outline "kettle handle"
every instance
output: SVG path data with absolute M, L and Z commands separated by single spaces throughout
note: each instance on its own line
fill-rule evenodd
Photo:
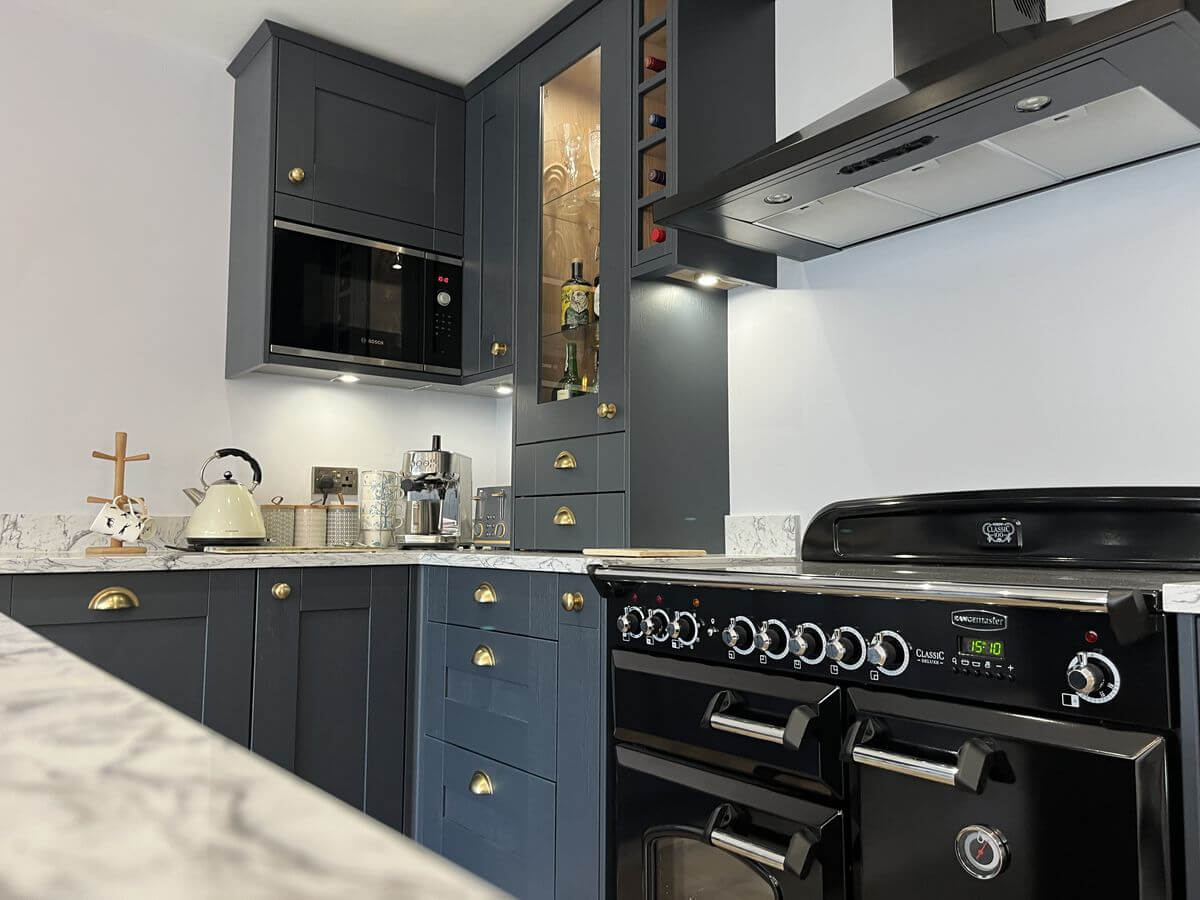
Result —
M 224 448 L 216 451 L 207 459 L 202 467 L 200 478 L 202 484 L 206 489 L 210 486 L 204 477 L 204 473 L 209 463 L 220 458 L 233 457 L 243 459 L 251 466 L 253 482 L 247 489 L 252 493 L 261 482 L 262 478 L 262 471 L 258 461 L 246 451 L 235 448 Z

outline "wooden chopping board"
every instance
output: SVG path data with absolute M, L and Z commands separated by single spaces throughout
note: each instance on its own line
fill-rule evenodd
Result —
M 629 558 L 701 557 L 707 555 L 707 551 L 695 549 L 626 548 L 599 549 L 593 548 L 584 548 L 581 553 L 587 556 Z

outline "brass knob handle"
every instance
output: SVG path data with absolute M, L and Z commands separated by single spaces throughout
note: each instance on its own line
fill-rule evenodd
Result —
M 491 355 L 495 357 L 506 356 L 509 350 L 509 346 L 506 342 L 494 341 L 491 345 Z
M 566 592 L 562 594 L 561 603 L 563 609 L 569 612 L 577 612 L 581 611 L 584 605 L 584 596 L 578 592 Z
M 568 507 L 562 505 L 555 513 L 553 519 L 553 524 L 557 526 L 572 526 L 576 525 L 576 518 L 572 510 Z
M 613 419 L 617 412 L 617 406 L 613 403 L 600 403 L 597 407 L 597 415 L 602 418 Z
M 288 180 L 295 184 L 300 184 L 306 179 L 306 173 L 304 169 L 300 167 L 293 167 L 288 173 Z
M 290 597 L 292 590 L 288 583 L 281 582 L 273 585 L 271 589 L 271 594 L 278 600 L 285 600 Z
M 471 793 L 477 796 L 488 796 L 493 795 L 494 791 L 493 785 L 489 776 L 484 772 L 480 770 L 476 770 L 471 777 L 469 784 L 469 789 Z
M 577 468 L 577 458 L 569 451 L 564 450 L 559 453 L 554 460 L 553 467 L 556 469 L 573 469 Z
M 495 656 L 491 648 L 486 645 L 480 644 L 475 650 L 472 656 L 472 664 L 478 667 L 494 667 L 496 664 Z
M 124 587 L 114 586 L 102 589 L 93 596 L 88 605 L 88 609 L 104 611 L 137 608 L 141 605 L 137 595 L 131 590 Z
M 497 602 L 498 598 L 493 585 L 487 582 L 483 582 L 477 588 L 474 593 L 474 601 L 480 604 L 493 604 Z

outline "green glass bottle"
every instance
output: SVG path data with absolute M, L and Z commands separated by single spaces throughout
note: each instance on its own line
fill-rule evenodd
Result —
M 566 358 L 563 375 L 555 390 L 554 400 L 566 400 L 584 393 L 578 367 L 577 344 L 569 341 L 566 345 Z

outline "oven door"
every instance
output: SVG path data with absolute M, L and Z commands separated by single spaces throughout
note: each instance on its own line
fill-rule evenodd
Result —
M 855 713 L 843 750 L 850 767 L 851 830 L 858 836 L 859 856 L 854 862 L 855 896 L 861 899 L 970 896 L 981 899 L 1061 900 L 1065 897 L 1158 900 L 1171 897 L 1166 744 L 1161 736 L 854 689 L 847 692 Z
M 843 820 L 840 811 L 626 746 L 617 745 L 615 786 L 616 896 L 622 900 L 716 900 L 721 897 L 746 900 L 844 900 Z
M 422 370 L 425 322 L 426 266 L 425 253 L 276 219 L 272 274 L 271 353 L 414 370 Z

